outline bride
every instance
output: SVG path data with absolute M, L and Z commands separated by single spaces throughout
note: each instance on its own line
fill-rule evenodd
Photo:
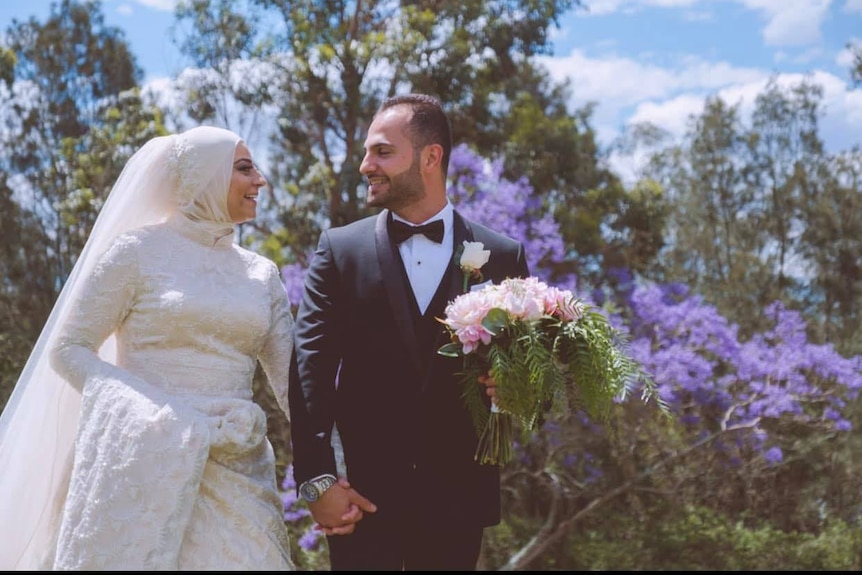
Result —
M 267 183 L 254 164 L 246 143 L 232 131 L 200 126 L 179 134 L 154 138 L 133 155 L 114 186 L 34 348 L 0 420 L 0 568 L 84 570 L 294 570 L 282 506 L 276 486 L 274 452 L 266 436 L 266 415 L 252 399 L 252 379 L 259 361 L 282 409 L 287 415 L 287 380 L 293 341 L 291 309 L 276 264 L 234 243 L 234 225 L 255 218 L 258 192 Z

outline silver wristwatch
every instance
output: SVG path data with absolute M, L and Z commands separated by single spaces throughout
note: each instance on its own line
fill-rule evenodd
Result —
M 300 496 L 307 502 L 315 502 L 321 497 L 323 493 L 331 487 L 337 482 L 337 478 L 330 474 L 323 474 L 303 482 L 300 486 L 299 491 Z

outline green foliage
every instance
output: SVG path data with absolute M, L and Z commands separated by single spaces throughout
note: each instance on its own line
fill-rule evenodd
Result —
M 2 106 L 14 119 L 0 137 L 0 143 L 7 152 L 0 160 L 0 238 L 5 240 L 0 251 L 0 274 L 5 280 L 0 287 L 0 336 L 2 351 L 0 405 L 4 405 L 56 298 L 83 247 L 99 209 L 130 154 L 149 138 L 164 133 L 161 113 L 142 100 L 135 84 L 139 72 L 119 30 L 104 25 L 99 2 L 73 2 L 66 0 L 54 5 L 47 21 L 13 22 L 7 31 L 16 81 L 30 82 L 35 88 L 24 97 L 10 93 Z
M 506 178 L 528 177 L 542 208 L 554 212 L 565 239 L 567 257 L 554 271 L 577 274 L 582 285 L 604 287 L 608 269 L 619 265 L 662 281 L 685 281 L 748 331 L 756 331 L 763 302 L 779 295 L 806 311 L 815 339 L 834 342 L 847 354 L 862 351 L 859 195 L 862 158 L 858 149 L 831 155 L 821 149 L 816 127 L 821 94 L 811 86 L 766 89 L 751 124 L 719 98 L 709 100 L 682 145 L 660 148 L 644 178 L 628 190 L 608 168 L 590 123 L 592 108 L 568 111 L 569 86 L 556 84 L 529 56 L 548 50 L 545 35 L 556 16 L 579 2 L 413 2 L 400 5 L 376 2 L 338 6 L 324 2 L 194 0 L 177 6 L 181 21 L 193 29 L 184 48 L 193 61 L 213 72 L 188 81 L 191 117 L 227 121 L 231 109 L 251 133 L 260 110 L 273 105 L 279 110 L 269 176 L 280 211 L 272 228 L 259 221 L 246 226 L 248 240 L 279 263 L 305 262 L 321 229 L 365 215 L 359 167 L 362 136 L 381 97 L 409 88 L 441 95 L 450 114 L 456 143 L 468 142 L 487 158 L 506 157 Z M 841 441 L 826 432 L 806 433 L 788 416 L 769 429 L 787 455 L 782 466 L 767 466 L 733 435 L 721 437 L 707 448 L 686 453 L 695 437 L 636 401 L 611 412 L 607 430 L 584 424 L 577 412 L 583 393 L 564 396 L 555 418 L 533 435 L 504 472 L 504 523 L 488 531 L 483 567 L 499 569 L 536 538 L 551 542 L 527 565 L 535 569 L 859 569 L 860 444 L 853 434 Z M 25 80 L 39 89 L 25 100 L 4 100 L 1 105 L 16 118 L 3 137 L 4 156 L 0 161 L 0 367 L 0 405 L 4 403 L 112 182 L 134 147 L 164 130 L 162 113 L 145 104 L 135 89 L 140 74 L 120 32 L 104 25 L 100 2 L 57 2 L 48 21 L 14 22 L 0 56 L 0 81 Z M 289 426 L 270 393 L 256 379 L 255 398 L 265 406 L 281 475 L 290 463 Z M 300 551 L 296 544 L 308 525 L 289 524 L 299 567 L 327 569 L 325 551 Z M 523 375 L 549 379 L 547 355 L 540 348 L 524 353 Z M 483 389 L 472 380 L 462 388 L 472 411 L 488 418 Z M 787 271 L 793 255 L 812 269 L 812 281 L 799 281 Z M 237 73 L 237 66 L 253 61 L 270 65 L 260 78 Z M 514 370 L 511 359 L 500 353 L 493 358 L 498 373 Z M 687 455 L 658 474 L 659 465 L 682 452 Z M 860 49 L 855 48 L 854 78 L 859 81 Z M 534 405 L 541 393 L 516 397 Z M 521 23 L 507 9 L 530 14 Z
M 0 80 L 5 84 L 7 88 L 11 88 L 14 78 L 14 70 L 17 62 L 17 58 L 14 51 L 0 45 Z
M 589 111 L 574 114 L 567 108 L 571 98 L 567 86 L 557 85 L 532 57 L 550 52 L 549 32 L 563 13 L 583 6 L 579 0 L 553 0 L 506 2 L 480 0 L 444 3 L 428 1 L 393 4 L 379 1 L 345 4 L 313 1 L 261 0 L 196 0 L 179 3 L 176 14 L 182 52 L 209 73 L 184 76 L 189 112 L 198 119 L 216 119 L 221 123 L 242 122 L 250 131 L 256 129 L 262 108 L 276 109 L 277 120 L 271 142 L 268 177 L 280 198 L 273 204 L 272 231 L 291 230 L 284 238 L 285 261 L 302 262 L 315 246 L 320 232 L 330 226 L 348 223 L 373 212 L 365 206 L 365 189 L 358 169 L 364 152 L 361 140 L 381 99 L 397 91 L 420 91 L 440 96 L 450 115 L 454 143 L 467 142 L 489 158 L 507 155 L 511 174 L 529 179 L 540 197 L 557 190 L 579 194 L 582 189 L 601 188 L 615 177 L 596 166 L 602 160 L 588 120 Z M 237 67 L 252 62 L 265 72 L 237 83 Z
M 475 305 L 474 315 L 487 302 L 476 300 L 483 292 L 465 293 L 455 301 L 444 323 L 450 331 L 452 342 L 437 350 L 442 355 L 464 357 L 461 375 L 462 395 L 480 439 L 476 457 L 484 463 L 505 464 L 511 460 L 512 423 L 507 419 L 514 418 L 525 442 L 529 441 L 532 433 L 543 424 L 548 413 L 556 420 L 574 412 L 582 412 L 595 423 L 608 422 L 615 401 L 625 398 L 631 385 L 639 380 L 643 385 L 643 401 L 654 398 L 665 413 L 669 410 L 658 396 L 655 384 L 628 352 L 626 338 L 603 313 L 569 293 L 559 296 L 567 299 L 556 312 L 545 311 L 539 318 L 525 319 L 521 307 L 528 307 L 520 301 L 546 297 L 547 284 L 535 281 L 511 279 L 485 289 L 504 302 L 514 301 L 511 307 L 494 307 L 484 312 L 481 318 L 481 328 L 491 336 L 489 343 L 478 342 L 474 351 L 460 343 L 459 334 L 448 322 L 465 323 L 464 310 Z M 490 374 L 496 384 L 495 404 L 489 413 L 477 383 L 484 374 Z
M 657 520 L 645 522 L 623 514 L 607 516 L 588 527 L 571 532 L 560 544 L 528 566 L 533 570 L 563 569 L 589 571 L 620 570 L 656 571 L 708 571 L 859 570 L 862 553 L 862 528 L 839 521 L 831 522 L 815 533 L 779 530 L 765 522 L 745 522 L 707 508 L 685 507 L 676 512 L 653 515 Z M 497 569 L 506 563 L 511 549 L 523 545 L 537 527 L 526 524 L 523 517 L 507 517 L 503 524 L 489 531 L 485 545 L 485 561 Z
M 847 43 L 847 49 L 851 51 L 853 59 L 850 70 L 851 78 L 856 85 L 862 84 L 862 45 L 857 42 Z
M 679 282 L 687 284 L 736 324 L 745 337 L 766 327 L 762 309 L 777 299 L 803 313 L 812 326 L 812 336 L 850 350 L 862 315 L 862 252 L 858 201 L 862 169 L 862 153 L 856 149 L 832 155 L 826 152 L 819 135 L 823 89 L 808 78 L 792 86 L 781 86 L 774 77 L 757 97 L 750 119 L 743 116 L 738 105 L 730 105 L 719 97 L 708 98 L 701 113 L 693 116 L 690 129 L 681 143 L 666 144 L 648 130 L 640 130 L 645 142 L 654 150 L 642 181 L 662 191 L 661 201 L 655 195 L 631 214 L 636 216 L 622 227 L 635 233 L 650 246 L 662 245 L 640 222 L 652 214 L 660 216 L 674 232 L 651 265 L 636 267 L 651 279 L 664 283 Z

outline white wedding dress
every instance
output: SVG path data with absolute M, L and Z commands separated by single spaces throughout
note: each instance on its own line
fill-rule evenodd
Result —
M 54 368 L 82 393 L 82 407 L 69 490 L 57 539 L 55 570 L 293 570 L 282 502 L 276 487 L 274 453 L 267 438 L 266 414 L 252 399 L 252 381 L 258 359 L 282 409 L 287 413 L 287 382 L 292 345 L 292 314 L 275 264 L 234 244 L 232 234 L 217 236 L 225 226 L 192 221 L 178 213 L 164 223 L 123 234 L 107 250 L 86 283 L 51 355 Z M 116 330 L 116 365 L 102 360 L 96 350 Z

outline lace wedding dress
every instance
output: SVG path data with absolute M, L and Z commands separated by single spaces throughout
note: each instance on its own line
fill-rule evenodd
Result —
M 252 401 L 252 380 L 258 358 L 283 410 L 287 413 L 287 377 L 292 345 L 292 314 L 275 264 L 232 243 L 232 228 L 191 220 L 178 213 L 166 222 L 121 235 L 99 260 L 51 353 L 54 368 L 82 393 L 82 408 L 69 489 L 57 541 L 55 569 L 86 570 L 274 570 L 293 569 L 282 503 L 276 487 L 274 453 L 266 435 L 266 413 Z M 102 360 L 96 350 L 116 330 L 116 365 Z

